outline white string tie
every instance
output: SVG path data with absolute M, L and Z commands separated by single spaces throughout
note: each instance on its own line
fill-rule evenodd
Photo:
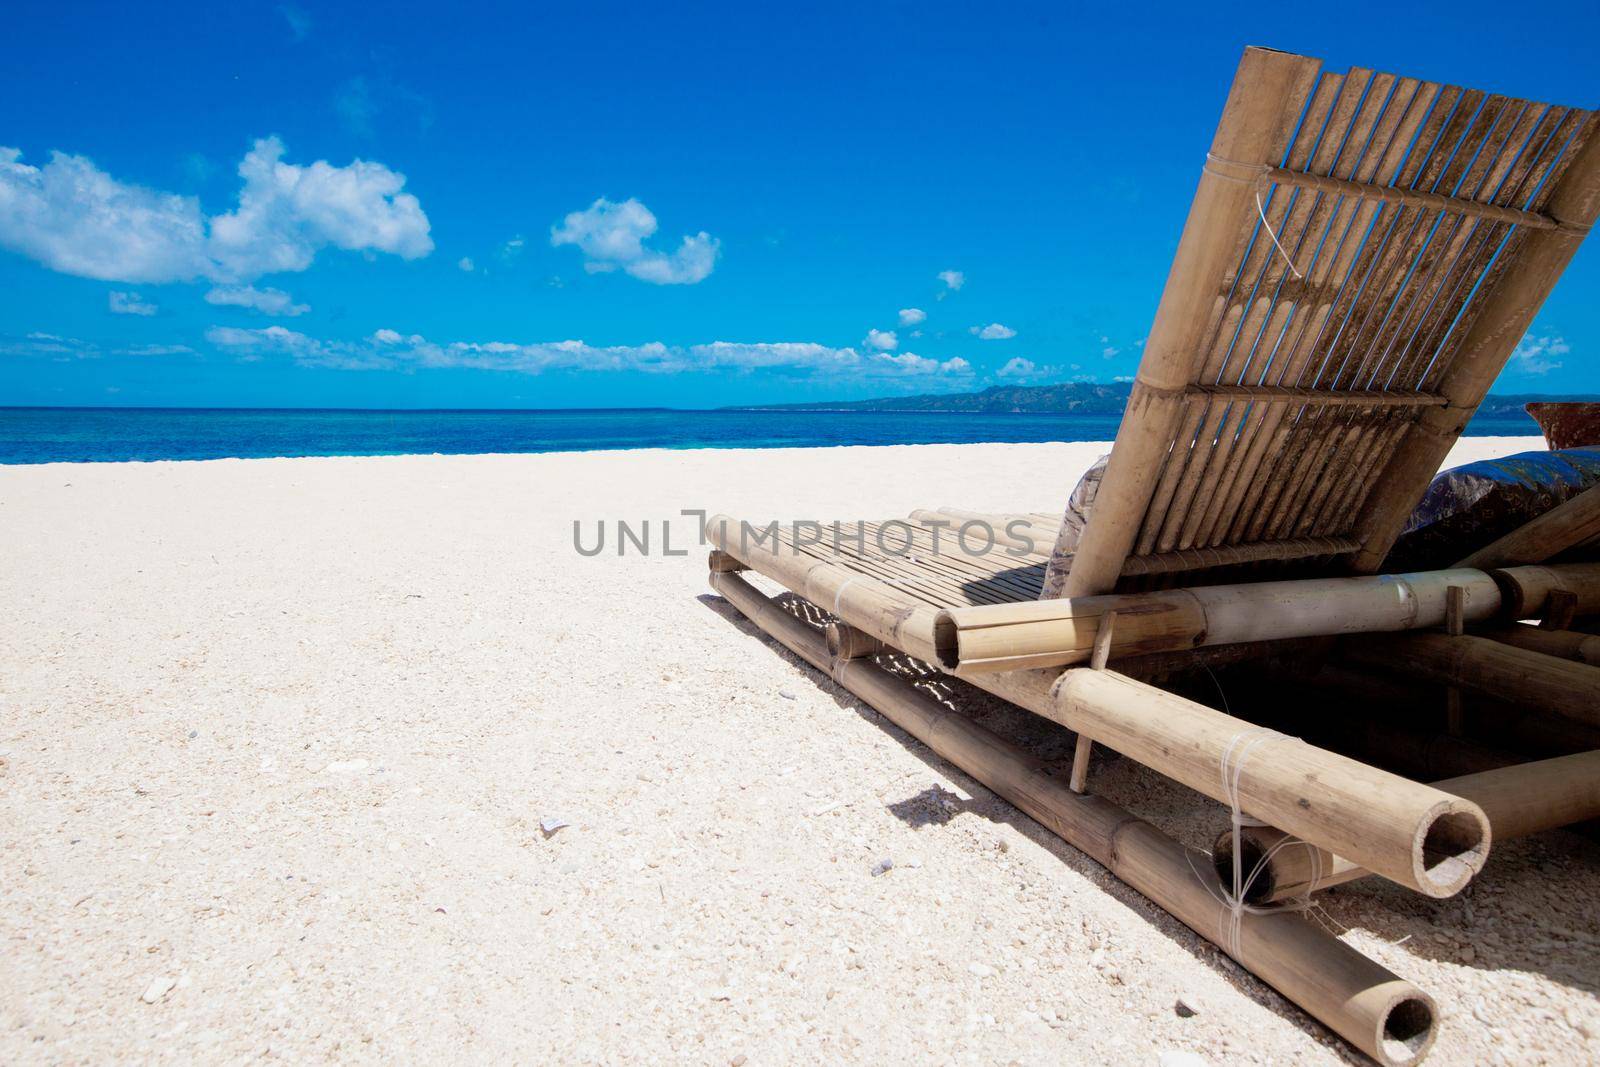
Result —
M 1271 225 L 1266 218 L 1260 191 L 1258 186 L 1254 193 L 1255 202 L 1262 224 L 1276 248 L 1294 275 L 1296 279 L 1303 279 L 1304 275 L 1298 268 L 1280 242 Z
M 1232 892 L 1222 886 L 1220 893 L 1211 889 L 1211 882 L 1193 868 L 1193 858 L 1189 859 L 1191 869 L 1218 901 L 1227 909 L 1219 932 L 1222 946 L 1236 961 L 1242 958 L 1242 920 L 1244 915 L 1303 910 L 1312 906 L 1311 893 L 1320 883 L 1322 875 L 1320 850 L 1310 843 L 1286 836 L 1264 852 L 1248 873 L 1243 870 L 1242 830 L 1246 825 L 1262 825 L 1244 814 L 1240 802 L 1240 786 L 1245 764 L 1257 751 L 1280 741 L 1300 742 L 1297 738 L 1263 727 L 1251 727 L 1236 734 L 1225 748 L 1220 764 L 1224 798 L 1230 809 L 1232 852 Z M 1309 848 L 1312 858 L 1312 878 L 1303 896 L 1269 905 L 1254 905 L 1247 903 L 1248 894 L 1255 881 L 1269 866 L 1272 859 L 1283 849 L 1296 846 Z
M 836 591 L 832 612 L 834 616 L 841 617 L 841 599 L 844 592 L 859 576 L 852 576 L 844 581 Z

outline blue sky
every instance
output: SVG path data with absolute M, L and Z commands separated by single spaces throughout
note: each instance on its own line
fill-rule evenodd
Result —
M 1357 64 L 1575 106 L 1600 104 L 1592 47 L 1600 17 L 1593 3 L 1509 20 L 1501 4 L 1329 18 L 1325 9 L 1104 7 L 1087 14 L 1058 5 L 415 5 L 81 5 L 10 4 L 0 53 L 10 91 L 0 95 L 0 404 L 438 407 L 697 406 L 972 389 L 999 383 L 1131 376 L 1238 53 L 1251 42 L 1319 56 L 1335 71 Z M 1600 253 L 1590 241 L 1563 280 L 1496 391 L 1598 391 Z

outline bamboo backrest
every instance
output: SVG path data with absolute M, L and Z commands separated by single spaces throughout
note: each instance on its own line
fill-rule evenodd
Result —
M 1360 69 L 1341 74 L 1322 71 L 1317 59 L 1247 48 L 1219 124 L 1103 481 L 1075 552 L 1053 559 L 1043 595 L 1084 595 L 1158 579 L 1168 585 L 1213 580 L 1218 568 L 1267 567 L 1271 575 L 1377 570 L 1409 512 L 1525 331 L 1600 207 L 1600 146 L 1594 113 Z

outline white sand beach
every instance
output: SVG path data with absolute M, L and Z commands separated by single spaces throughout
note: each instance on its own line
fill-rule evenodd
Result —
M 1163 1053 L 1191 1052 L 1211 1063 L 1353 1063 L 1348 1047 L 1198 937 L 763 637 L 709 592 L 690 508 L 780 518 L 895 516 L 923 506 L 1055 512 L 1103 443 L 82 464 L 0 469 L 0 1062 L 505 1062 L 1158 1064 Z M 1497 846 L 1486 870 L 1462 896 L 1434 902 L 1372 879 L 1331 894 L 1321 919 L 1439 1001 L 1443 1021 L 1432 1063 L 1592 1062 L 1600 1058 L 1600 845 L 1560 832 Z M 1220 807 L 1118 760 L 1095 787 L 1193 844 L 1205 844 L 1226 820 Z M 672 521 L 673 556 L 575 552 L 574 519 L 590 542 L 597 519 Z M 1071 751 L 1063 731 L 958 689 L 961 705 L 1054 760 Z M 1466 438 L 1451 463 L 1543 446 L 1536 438 Z

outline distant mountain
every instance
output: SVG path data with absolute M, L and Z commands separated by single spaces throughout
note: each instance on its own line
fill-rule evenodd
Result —
M 853 401 L 843 401 L 736 407 L 727 410 L 750 411 L 796 411 L 929 412 L 1007 414 L 1057 414 L 1120 415 L 1125 406 L 1130 390 L 1130 383 L 1063 383 L 1043 386 L 995 386 L 976 393 L 932 394 Z
M 1070 414 L 1116 416 L 1122 414 L 1132 385 L 1125 383 L 1066 383 L 1038 386 L 997 386 L 973 393 L 931 394 L 852 401 L 841 401 L 734 407 L 733 411 L 958 413 L 969 414 Z M 1536 401 L 1600 401 L 1600 394 L 1568 395 L 1547 394 L 1490 395 L 1477 411 L 1480 417 L 1499 419 L 1526 417 L 1523 404 Z
M 1600 394 L 1524 394 L 1502 395 L 1490 394 L 1479 407 L 1477 415 L 1488 417 L 1504 418 L 1520 415 L 1531 419 L 1524 410 L 1524 405 L 1531 402 L 1600 402 Z

